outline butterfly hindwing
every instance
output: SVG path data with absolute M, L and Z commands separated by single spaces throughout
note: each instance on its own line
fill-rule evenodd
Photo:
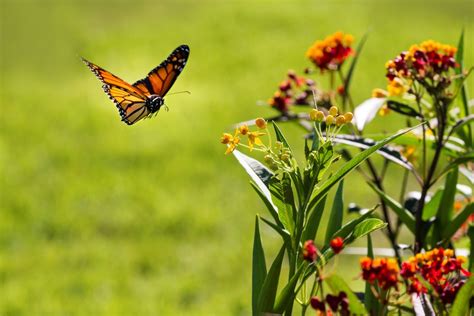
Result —
M 146 78 L 140 80 L 133 84 L 133 86 L 139 89 L 147 95 L 155 94 L 164 97 L 171 87 L 183 69 L 186 64 L 190 51 L 188 45 L 181 45 L 172 52 L 165 61 L 151 71 L 149 73 Z

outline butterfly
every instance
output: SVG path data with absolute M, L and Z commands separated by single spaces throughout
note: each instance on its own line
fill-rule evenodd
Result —
M 122 120 L 126 124 L 131 125 L 144 118 L 149 117 L 158 111 L 164 104 L 164 97 L 174 83 L 186 64 L 190 51 L 188 45 L 181 45 L 174 50 L 161 64 L 149 72 L 147 76 L 131 85 L 123 80 L 102 68 L 82 58 L 84 62 L 103 84 L 102 89 L 116 105 Z

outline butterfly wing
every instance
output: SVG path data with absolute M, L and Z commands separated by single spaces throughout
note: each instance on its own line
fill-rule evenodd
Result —
M 172 52 L 165 61 L 151 71 L 149 73 L 146 78 L 140 80 L 133 84 L 133 86 L 139 89 L 147 95 L 155 94 L 164 97 L 174 83 L 186 64 L 190 51 L 188 45 L 181 45 Z
M 103 90 L 116 105 L 122 119 L 126 124 L 131 125 L 150 114 L 149 109 L 145 106 L 147 97 L 144 92 L 138 88 L 131 85 L 104 69 L 88 61 L 83 58 L 83 60 L 90 69 L 99 79 L 103 84 Z

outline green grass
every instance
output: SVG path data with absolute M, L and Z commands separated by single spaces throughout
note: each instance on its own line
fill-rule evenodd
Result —
M 145 1 L 91 2 L 69 1 L 22 2 L 3 0 L 1 4 L 1 112 L 0 164 L 1 176 L 0 243 L 0 315 L 229 315 L 246 315 L 250 314 L 251 254 L 254 215 L 265 210 L 250 186 L 248 177 L 232 158 L 223 156 L 224 147 L 217 142 L 221 132 L 229 129 L 232 123 L 272 113 L 268 109 L 255 106 L 256 100 L 266 100 L 289 68 L 300 70 L 309 65 L 303 55 L 312 42 L 340 29 L 359 37 L 369 28 L 371 33 L 352 84 L 355 99 L 359 102 L 370 95 L 372 88 L 385 86 L 384 63 L 412 44 L 430 38 L 455 45 L 462 27 L 466 28 L 466 65 L 473 65 L 473 7 L 471 2 L 305 1 L 289 2 Z M 192 95 L 182 94 L 166 98 L 170 111 L 130 127 L 120 122 L 115 107 L 103 93 L 97 80 L 81 62 L 79 56 L 83 56 L 131 82 L 142 77 L 177 46 L 184 43 L 192 47 L 189 62 L 172 91 L 190 90 Z M 354 200 L 367 207 L 375 203 L 375 196 L 360 184 L 362 179 L 354 173 L 346 182 L 347 201 Z M 389 117 L 379 119 L 370 126 L 374 130 L 394 130 L 403 124 Z M 263 229 L 264 244 L 272 250 L 276 249 L 277 237 Z M 301 143 L 300 130 L 284 125 L 295 145 Z M 356 260 L 343 266 L 348 276 L 357 276 Z M 399 183 L 394 168 L 388 185 Z

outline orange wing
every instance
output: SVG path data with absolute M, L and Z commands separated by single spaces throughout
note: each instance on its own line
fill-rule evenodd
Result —
M 150 115 L 150 112 L 146 106 L 147 95 L 138 88 L 131 85 L 104 69 L 84 59 L 82 59 L 91 70 L 103 83 L 103 90 L 116 105 L 119 111 L 122 121 L 129 125 L 133 124 L 146 116 Z
M 141 90 L 144 94 L 148 95 L 155 94 L 164 97 L 171 87 L 183 69 L 186 64 L 190 51 L 188 45 L 181 45 L 172 52 L 165 61 L 151 71 L 149 73 L 146 78 L 140 80 L 133 84 L 133 86 Z

